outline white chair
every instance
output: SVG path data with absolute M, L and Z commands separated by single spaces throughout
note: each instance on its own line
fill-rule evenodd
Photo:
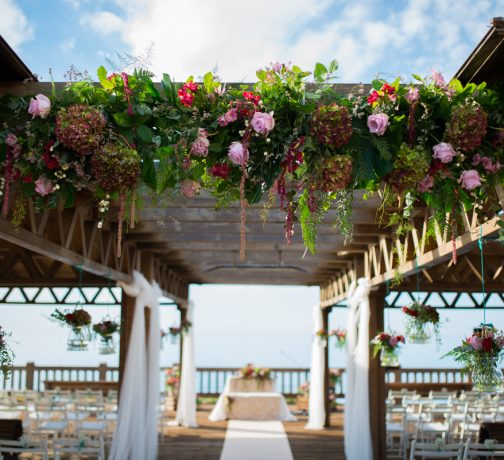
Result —
M 54 436 L 55 438 L 61 436 L 67 432 L 69 427 L 68 421 L 66 404 L 60 403 L 57 404 L 35 403 L 34 418 L 33 420 L 34 424 L 32 431 L 34 433 L 50 435 Z
M 92 440 L 84 437 L 79 439 L 73 438 L 63 438 L 55 439 L 53 445 L 55 460 L 59 460 L 63 457 L 67 457 L 69 455 L 71 458 L 83 456 L 95 458 L 99 460 L 105 460 L 105 452 L 103 439 Z
M 410 460 L 430 458 L 462 460 L 464 445 L 462 444 L 444 444 L 442 440 L 438 440 L 434 443 L 419 443 L 415 440 L 413 442 L 411 447 Z
M 472 443 L 469 438 L 465 446 L 463 460 L 467 460 L 473 458 L 489 458 L 504 457 L 504 444 L 498 444 L 493 440 L 487 440 L 484 444 L 476 443 Z
M 429 404 L 424 404 L 422 415 L 419 422 L 417 439 L 421 440 L 423 442 L 433 442 L 437 437 L 445 440 L 449 437 L 451 425 L 451 415 L 453 408 L 450 398 L 447 401 L 437 405 L 434 401 Z
M 11 440 L 0 440 L 0 460 L 4 460 L 4 454 L 30 454 L 31 456 L 36 455 L 42 457 L 43 460 L 48 460 L 48 449 L 47 440 L 32 440 L 27 438 L 23 438 L 17 441 Z

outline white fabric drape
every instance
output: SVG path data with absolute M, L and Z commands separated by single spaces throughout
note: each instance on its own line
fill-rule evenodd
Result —
M 323 328 L 322 310 L 318 304 L 313 309 L 314 334 L 312 346 L 310 377 L 309 406 L 309 415 L 308 422 L 305 429 L 319 430 L 324 428 L 325 420 L 324 374 L 325 363 L 324 362 L 325 347 L 327 344 L 316 335 L 317 331 Z
M 159 397 L 159 342 L 160 338 L 159 311 L 158 299 L 161 292 L 156 284 L 150 284 L 143 275 L 136 271 L 133 274 L 133 280 L 132 284 L 118 283 L 124 290 L 127 295 L 136 298 L 134 309 L 133 321 L 128 348 L 128 353 L 123 376 L 117 422 L 110 453 L 109 460 L 155 460 L 157 456 L 158 441 L 157 432 Z M 150 307 L 149 340 L 147 345 L 145 338 L 145 318 L 144 307 Z
M 373 456 L 370 426 L 369 407 L 369 320 L 370 314 L 369 299 L 370 283 L 366 278 L 360 278 L 356 290 L 351 289 L 348 300 L 349 310 L 347 332 L 347 365 L 346 370 L 347 382 L 345 392 L 345 417 L 344 421 L 345 441 L 345 454 L 347 460 L 372 460 Z
M 195 389 L 196 381 L 196 372 L 194 358 L 194 347 L 193 332 L 194 328 L 193 311 L 193 304 L 187 306 L 186 318 L 192 324 L 188 331 L 184 336 L 182 350 L 182 367 L 180 380 L 179 393 L 177 408 L 176 420 L 179 425 L 186 427 L 197 427 L 196 416 L 196 393 Z

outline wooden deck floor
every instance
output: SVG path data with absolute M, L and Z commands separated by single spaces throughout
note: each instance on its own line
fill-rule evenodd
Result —
M 208 416 L 212 408 L 211 406 L 203 406 L 198 408 L 197 416 L 199 428 L 195 429 L 188 429 L 180 427 L 168 427 L 165 431 L 165 436 L 159 447 L 159 459 L 168 460 L 219 460 L 224 441 L 227 426 L 227 422 L 220 422 L 216 423 L 208 421 Z M 293 455 L 295 460 L 324 460 L 329 458 L 338 459 L 344 459 L 343 442 L 343 412 L 336 412 L 331 415 L 331 427 L 321 431 L 311 431 L 303 429 L 307 421 L 307 416 L 298 416 L 298 422 L 283 423 L 288 437 Z

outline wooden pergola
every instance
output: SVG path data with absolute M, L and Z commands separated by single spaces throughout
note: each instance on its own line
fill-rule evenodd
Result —
M 497 237 L 499 214 L 480 224 L 472 213 L 465 216 L 464 232 L 452 242 L 450 235 L 439 232 L 429 242 L 424 239 L 429 209 L 416 209 L 412 218 L 413 228 L 399 244 L 393 239 L 391 230 L 377 224 L 378 198 L 363 200 L 361 194 L 355 193 L 352 213 L 353 239 L 347 243 L 334 227 L 335 211 L 330 211 L 320 227 L 316 255 L 306 253 L 299 229 L 288 247 L 284 240 L 285 213 L 272 209 L 263 224 L 263 204 L 253 205 L 247 208 L 247 250 L 245 262 L 239 262 L 240 236 L 240 212 L 237 206 L 218 211 L 213 209 L 213 201 L 203 194 L 192 200 L 166 201 L 146 196 L 146 205 L 138 213 L 139 223 L 125 234 L 122 258 L 115 258 L 116 231 L 117 225 L 113 209 L 108 223 L 100 230 L 96 227 L 97 211 L 87 196 L 80 196 L 74 208 L 47 209 L 37 212 L 29 202 L 25 221 L 19 229 L 8 220 L 0 217 L 0 286 L 77 286 L 79 269 L 83 269 L 83 286 L 106 286 L 112 281 L 129 281 L 133 270 L 139 270 L 150 280 L 157 280 L 165 297 L 173 299 L 184 317 L 190 284 L 258 284 L 320 286 L 320 297 L 325 327 L 332 307 L 346 298 L 351 283 L 361 277 L 369 278 L 372 286 L 371 302 L 370 339 L 384 327 L 385 283 L 393 281 L 397 271 L 404 275 L 403 283 L 393 289 L 400 291 L 416 291 L 416 273 L 420 273 L 423 291 L 479 292 L 481 288 L 478 241 L 485 238 L 485 274 L 487 292 L 504 292 L 504 246 L 490 239 Z M 504 20 L 496 17 L 491 28 L 455 76 L 464 82 L 502 82 L 504 74 Z M 0 94 L 27 95 L 51 92 L 50 84 L 39 83 L 5 41 L 0 40 Z M 385 458 L 385 370 L 373 358 L 370 363 L 370 392 L 371 424 L 375 458 Z M 132 299 L 123 294 L 121 313 L 123 324 L 120 346 L 120 369 L 124 367 L 133 307 Z M 356 85 L 339 85 L 339 91 L 348 92 Z M 457 249 L 458 263 L 454 264 L 452 259 L 453 243 Z M 328 352 L 326 347 L 326 385 L 328 389 Z M 504 201 L 504 194 L 499 190 L 499 195 Z

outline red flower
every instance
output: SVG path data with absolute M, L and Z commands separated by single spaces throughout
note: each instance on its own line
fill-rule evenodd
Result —
M 258 105 L 261 98 L 260 95 L 254 95 L 252 92 L 246 91 L 243 92 L 243 97 L 247 100 L 251 102 L 255 105 L 257 106 Z
M 405 343 L 405 339 L 404 336 L 400 335 L 397 336 L 398 342 L 400 342 Z
M 394 87 L 386 83 L 382 86 L 382 91 L 386 94 L 390 95 L 394 93 L 396 91 Z
M 196 92 L 197 91 L 199 87 L 198 84 L 191 81 L 186 83 L 185 83 L 182 88 L 187 91 L 188 90 L 192 92 Z
M 184 88 L 182 88 L 178 90 L 178 97 L 182 104 L 187 107 L 192 107 L 193 101 L 194 103 L 194 96 L 192 93 L 188 92 L 185 91 Z
M 372 104 L 375 102 L 377 102 L 380 97 L 379 93 L 375 90 L 373 90 L 370 96 L 367 98 L 368 104 Z
M 22 180 L 23 180 L 24 183 L 32 183 L 33 181 L 33 177 L 32 179 L 31 175 L 27 175 L 29 176 L 24 176 Z
M 223 179 L 227 178 L 231 170 L 229 166 L 225 163 L 221 163 L 223 164 L 217 164 L 211 167 L 210 170 L 210 174 L 215 177 L 219 177 Z
M 407 307 L 402 307 L 402 311 L 407 314 L 413 317 L 417 317 L 418 316 L 418 312 L 414 310 Z
M 70 323 L 74 321 L 74 315 L 71 313 L 67 313 L 69 314 L 65 314 L 65 318 L 67 322 L 71 322 Z
M 493 347 L 493 340 L 491 337 L 487 337 L 482 339 L 482 350 L 485 352 L 491 352 Z

